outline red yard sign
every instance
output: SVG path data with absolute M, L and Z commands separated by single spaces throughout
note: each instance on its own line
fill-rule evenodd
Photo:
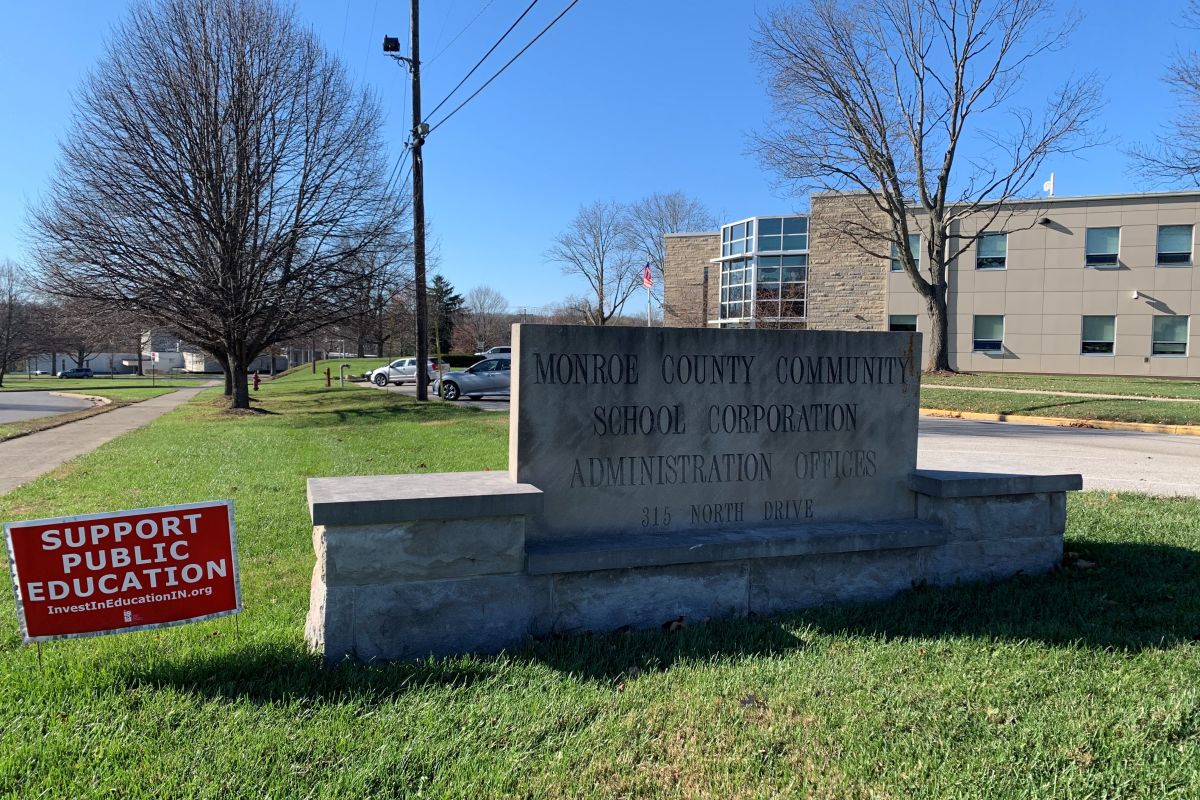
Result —
M 5 532 L 22 633 L 26 642 L 142 630 L 223 616 L 241 610 L 232 501 L 221 501 L 5 524 Z

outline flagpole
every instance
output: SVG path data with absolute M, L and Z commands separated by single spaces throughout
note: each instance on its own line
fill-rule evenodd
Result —
M 642 274 L 643 284 L 646 290 L 647 300 L 647 327 L 651 327 L 651 291 L 653 284 L 653 278 L 648 261 L 643 267 Z

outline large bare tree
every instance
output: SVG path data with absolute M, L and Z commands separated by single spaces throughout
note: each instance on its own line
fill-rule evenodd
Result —
M 616 203 L 599 201 L 582 207 L 566 229 L 555 237 L 553 244 L 546 254 L 547 260 L 560 264 L 564 274 L 580 276 L 590 287 L 585 318 L 591 325 L 605 325 L 620 313 L 626 300 L 641 283 L 641 270 L 629 242 L 626 207 Z
M 626 222 L 630 248 L 646 263 L 650 265 L 655 281 L 653 293 L 658 303 L 662 304 L 664 275 L 663 266 L 665 251 L 664 238 L 667 234 L 716 230 L 718 222 L 715 217 L 702 202 L 679 191 L 666 193 L 654 193 L 631 204 L 626 211 Z
M 1133 154 L 1139 172 L 1152 183 L 1174 186 L 1200 186 L 1200 53 L 1193 49 L 1176 55 L 1169 64 L 1166 81 L 1179 102 L 1179 107 L 1164 133 L 1152 145 L 1135 148 Z M 1200 31 L 1200 0 L 1190 0 L 1183 17 L 1184 25 L 1194 31 Z
M 1099 105 L 1099 88 L 1093 77 L 1066 78 L 1037 112 L 1023 107 L 1019 93 L 1023 71 L 1039 56 L 1062 45 L 1072 26 L 1056 9 L 1054 0 L 809 0 L 797 6 L 775 11 L 760 23 L 755 50 L 767 77 L 776 117 L 773 127 L 756 138 L 761 161 L 795 190 L 851 191 L 861 196 L 839 231 L 865 253 L 884 260 L 894 252 L 925 304 L 933 326 L 926 338 L 928 370 L 949 371 L 947 296 L 947 268 L 1026 188 L 1048 157 L 1088 146 L 1090 127 Z M 922 234 L 921 268 L 907 245 L 910 232 Z M 962 233 L 957 224 L 970 216 L 981 222 L 975 232 Z
M 33 211 L 35 234 L 47 287 L 57 294 L 104 303 L 159 322 L 210 352 L 227 371 L 233 408 L 248 408 L 247 365 L 266 348 L 343 318 L 363 278 L 363 265 L 389 263 L 378 251 L 386 247 L 401 211 L 385 183 L 387 173 L 377 132 L 381 114 L 375 99 L 351 86 L 340 63 L 285 9 L 271 0 L 164 0 L 138 3 L 114 31 L 108 51 L 79 92 L 75 115 L 48 198 Z

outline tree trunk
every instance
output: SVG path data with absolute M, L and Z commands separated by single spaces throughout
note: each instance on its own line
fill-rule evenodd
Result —
M 137 338 L 136 350 L 137 356 L 137 370 L 136 374 L 141 377 L 144 373 L 143 368 L 143 358 L 141 337 L 140 334 Z
M 51 357 L 52 355 L 51 374 L 56 376 L 58 371 L 57 366 L 57 352 L 51 352 Z
M 934 285 L 930 296 L 925 299 L 931 323 L 930 330 L 925 338 L 925 345 L 927 349 L 926 370 L 933 372 L 947 372 L 952 371 L 949 360 L 948 312 L 945 286 Z
M 232 371 L 232 400 L 229 408 L 236 409 L 250 409 L 250 402 L 248 383 L 248 372 L 246 364 L 241 363 L 239 359 L 230 357 Z

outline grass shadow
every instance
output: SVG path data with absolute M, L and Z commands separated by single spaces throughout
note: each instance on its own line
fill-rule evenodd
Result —
M 545 638 L 499 656 L 469 656 L 390 664 L 364 664 L 348 661 L 330 668 L 299 644 L 248 644 L 232 652 L 199 655 L 177 662 L 126 666 L 118 679 L 128 685 L 164 687 L 222 698 L 272 703 L 301 699 L 389 698 L 430 687 L 465 687 L 497 677 L 515 665 L 547 666 L 576 680 L 611 684 L 683 664 L 778 657 L 810 645 L 808 639 L 830 637 L 893 640 L 977 639 L 983 641 L 1003 640 L 1048 646 L 1136 652 L 1167 649 L 1200 640 L 1200 552 L 1173 546 L 1074 540 L 1068 544 L 1075 555 L 1069 565 L 1045 575 L 940 588 L 918 587 L 888 601 L 819 607 L 773 618 L 752 617 L 693 624 L 674 631 L 625 632 Z
M 349 660 L 326 667 L 321 656 L 304 651 L 303 647 L 275 643 L 248 645 L 231 652 L 201 654 L 181 661 L 123 665 L 114 677 L 127 688 L 150 687 L 197 694 L 223 700 L 246 700 L 257 703 L 276 703 L 303 700 L 371 699 L 378 702 L 433 687 L 463 688 L 492 679 L 513 666 L 548 666 L 578 680 L 611 684 L 654 671 L 665 671 L 680 663 L 776 656 L 806 645 L 797 635 L 772 620 L 754 618 L 700 624 L 669 633 L 637 632 L 547 638 L 497 656 L 466 656 L 427 659 L 419 662 L 361 663 Z
M 919 587 L 892 601 L 810 609 L 793 616 L 794 621 L 828 633 L 894 639 L 973 638 L 1039 642 L 1046 645 L 1119 650 L 1132 653 L 1150 649 L 1165 649 L 1200 639 L 1200 552 L 1173 546 L 1074 540 L 1067 544 L 1075 556 L 1047 576 L 1022 576 L 999 582 L 937 588 Z
M 447 405 L 443 403 L 393 402 L 385 402 L 372 406 L 350 405 L 343 407 L 331 406 L 330 402 L 317 397 L 304 400 L 289 399 L 285 416 L 287 424 L 305 427 L 337 426 L 350 424 L 395 421 L 423 422 L 448 420 L 474 414 L 485 413 L 482 409 Z
M 244 645 L 232 652 L 208 653 L 172 662 L 160 661 L 147 666 L 131 663 L 123 666 L 114 675 L 117 681 L 129 688 L 146 687 L 163 688 L 225 700 L 246 700 L 257 703 L 277 703 L 298 700 L 326 700 L 374 698 L 381 702 L 407 693 L 433 687 L 463 688 L 494 676 L 496 670 L 486 660 L 473 657 L 394 663 L 366 664 L 348 661 L 336 666 L 325 666 L 320 654 L 308 653 L 301 644 L 256 643 Z

